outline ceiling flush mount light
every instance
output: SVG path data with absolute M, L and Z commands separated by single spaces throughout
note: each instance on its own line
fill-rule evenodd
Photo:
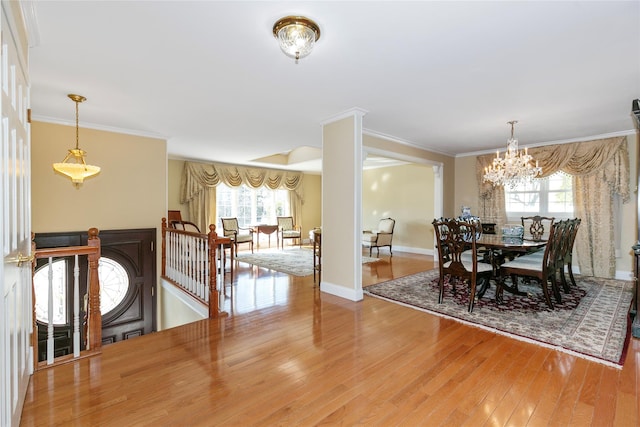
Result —
M 279 20 L 274 24 L 273 29 L 274 37 L 278 40 L 281 50 L 288 56 L 294 58 L 297 65 L 299 59 L 304 57 L 310 54 L 316 41 L 320 38 L 320 30 L 317 24 L 313 21 L 305 17 L 297 16 L 288 16 Z
M 76 142 L 75 149 L 69 149 L 67 155 L 61 163 L 54 163 L 53 167 L 55 171 L 71 178 L 73 184 L 78 188 L 82 184 L 84 179 L 95 175 L 100 172 L 100 167 L 86 164 L 85 159 L 86 152 L 79 148 L 79 122 L 78 107 L 79 103 L 83 102 L 87 99 L 80 95 L 69 94 L 68 97 L 76 103 Z
M 485 167 L 483 179 L 483 182 L 489 182 L 496 186 L 503 186 L 508 185 L 511 189 L 515 189 L 519 184 L 529 182 L 542 173 L 542 169 L 538 165 L 538 161 L 534 167 L 532 163 L 533 159 L 527 152 L 527 147 L 522 152 L 518 148 L 518 140 L 514 138 L 514 126 L 517 121 L 510 121 L 511 129 L 511 136 L 507 143 L 507 151 L 502 159 L 498 150 L 491 166 Z

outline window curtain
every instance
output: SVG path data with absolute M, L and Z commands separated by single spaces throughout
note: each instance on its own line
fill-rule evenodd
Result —
M 203 232 L 208 232 L 209 224 L 213 224 L 216 216 L 216 186 L 222 183 L 230 187 L 238 187 L 244 184 L 251 188 L 257 189 L 263 186 L 273 190 L 280 189 L 290 190 L 290 199 L 291 213 L 296 224 L 301 224 L 301 206 L 303 202 L 302 183 L 303 173 L 299 172 L 238 166 L 226 164 L 214 163 L 185 162 L 181 184 L 181 203 L 187 204 L 191 220 L 200 227 Z
M 529 152 L 542 168 L 544 178 L 559 171 L 572 175 L 574 207 L 574 215 L 582 220 L 575 244 L 581 274 L 586 275 L 611 278 L 615 276 L 615 255 L 613 222 L 614 216 L 614 195 L 618 195 L 625 204 L 630 198 L 629 182 L 630 176 L 628 151 L 626 137 L 612 138 L 583 142 L 531 148 Z M 492 209 L 490 215 L 500 216 L 498 202 L 504 212 L 504 190 L 501 186 L 493 188 L 490 184 L 481 183 L 484 167 L 490 164 L 493 155 L 478 157 L 477 169 L 480 185 L 480 201 L 484 197 L 501 197 L 495 193 L 501 193 L 502 200 L 497 201 L 491 200 L 488 204 Z

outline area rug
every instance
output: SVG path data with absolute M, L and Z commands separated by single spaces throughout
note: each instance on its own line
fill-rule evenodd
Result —
M 307 276 L 313 274 L 313 250 L 308 248 L 289 248 L 282 250 L 262 250 L 252 253 L 241 253 L 236 256 L 236 260 L 277 271 L 296 276 Z M 379 258 L 366 257 L 362 256 L 362 264 L 380 261 Z
M 629 310 L 633 294 L 632 282 L 582 276 L 576 276 L 576 285 L 569 294 L 562 293 L 562 303 L 555 303 L 555 310 L 550 310 L 545 303 L 540 286 L 535 283 L 521 285 L 519 289 L 527 292 L 527 296 L 519 296 L 504 292 L 504 304 L 498 305 L 494 300 L 495 283 L 491 285 L 483 297 L 476 302 L 472 313 L 467 312 L 468 294 L 467 286 L 458 285 L 456 291 L 445 280 L 445 296 L 442 304 L 438 304 L 438 270 L 432 270 L 369 286 L 364 289 L 365 294 L 381 298 L 498 333 L 551 348 L 619 368 L 623 365 L 629 338 Z

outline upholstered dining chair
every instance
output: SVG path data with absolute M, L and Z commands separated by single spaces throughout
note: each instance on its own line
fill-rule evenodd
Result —
M 389 247 L 390 255 L 392 257 L 392 241 L 395 224 L 395 220 L 391 218 L 384 218 L 379 221 L 377 229 L 373 230 L 364 231 L 362 238 L 362 245 L 369 248 L 369 256 L 371 257 L 373 248 L 377 248 L 377 254 L 379 257 L 379 247 Z
M 298 239 L 298 245 L 301 247 L 302 240 L 300 227 L 295 225 L 294 222 L 293 217 L 289 216 L 284 217 L 277 217 L 277 223 L 278 227 L 277 234 L 277 245 L 283 249 L 284 249 L 284 239 Z
M 550 282 L 557 303 L 561 303 L 561 296 L 559 291 L 557 278 L 558 268 L 563 263 L 562 254 L 562 244 L 568 230 L 569 220 L 560 221 L 552 223 L 550 227 L 548 240 L 542 255 L 538 252 L 521 256 L 505 263 L 500 266 L 499 275 L 496 288 L 496 301 L 500 303 L 502 300 L 503 289 L 506 288 L 518 294 L 518 277 L 522 277 L 535 279 L 539 282 L 542 289 L 544 298 L 549 308 L 553 310 L 554 306 L 551 300 L 548 286 Z M 510 287 L 505 284 L 505 279 L 510 276 L 512 283 Z
M 233 244 L 235 248 L 236 255 L 238 251 L 238 245 L 242 243 L 249 243 L 251 248 L 251 252 L 253 253 L 253 232 L 254 232 L 252 228 L 247 228 L 239 227 L 237 218 L 233 217 L 234 218 L 221 218 L 222 225 L 223 229 L 223 236 L 231 238 Z
M 444 280 L 447 275 L 454 290 L 458 281 L 467 282 L 469 287 L 469 293 L 468 312 L 473 311 L 478 281 L 488 281 L 493 273 L 492 265 L 478 261 L 476 241 L 479 234 L 475 224 L 454 219 L 436 219 L 432 222 L 435 231 L 438 256 L 439 280 L 439 293 L 438 302 L 442 304 L 444 296 Z

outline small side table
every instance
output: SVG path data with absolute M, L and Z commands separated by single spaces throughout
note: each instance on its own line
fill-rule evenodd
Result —
M 272 234 L 278 230 L 278 225 L 273 225 L 262 224 L 254 226 L 254 229 L 256 233 L 257 249 L 259 249 L 259 241 L 260 233 L 262 233 L 268 235 L 269 241 L 269 249 L 270 247 L 270 238 L 271 234 Z
M 319 283 L 321 279 L 321 259 L 322 255 L 321 244 L 321 240 L 322 233 L 320 229 L 315 229 L 310 232 L 310 237 L 312 237 L 313 245 L 313 261 L 314 281 L 315 284 L 316 280 L 316 271 Z

